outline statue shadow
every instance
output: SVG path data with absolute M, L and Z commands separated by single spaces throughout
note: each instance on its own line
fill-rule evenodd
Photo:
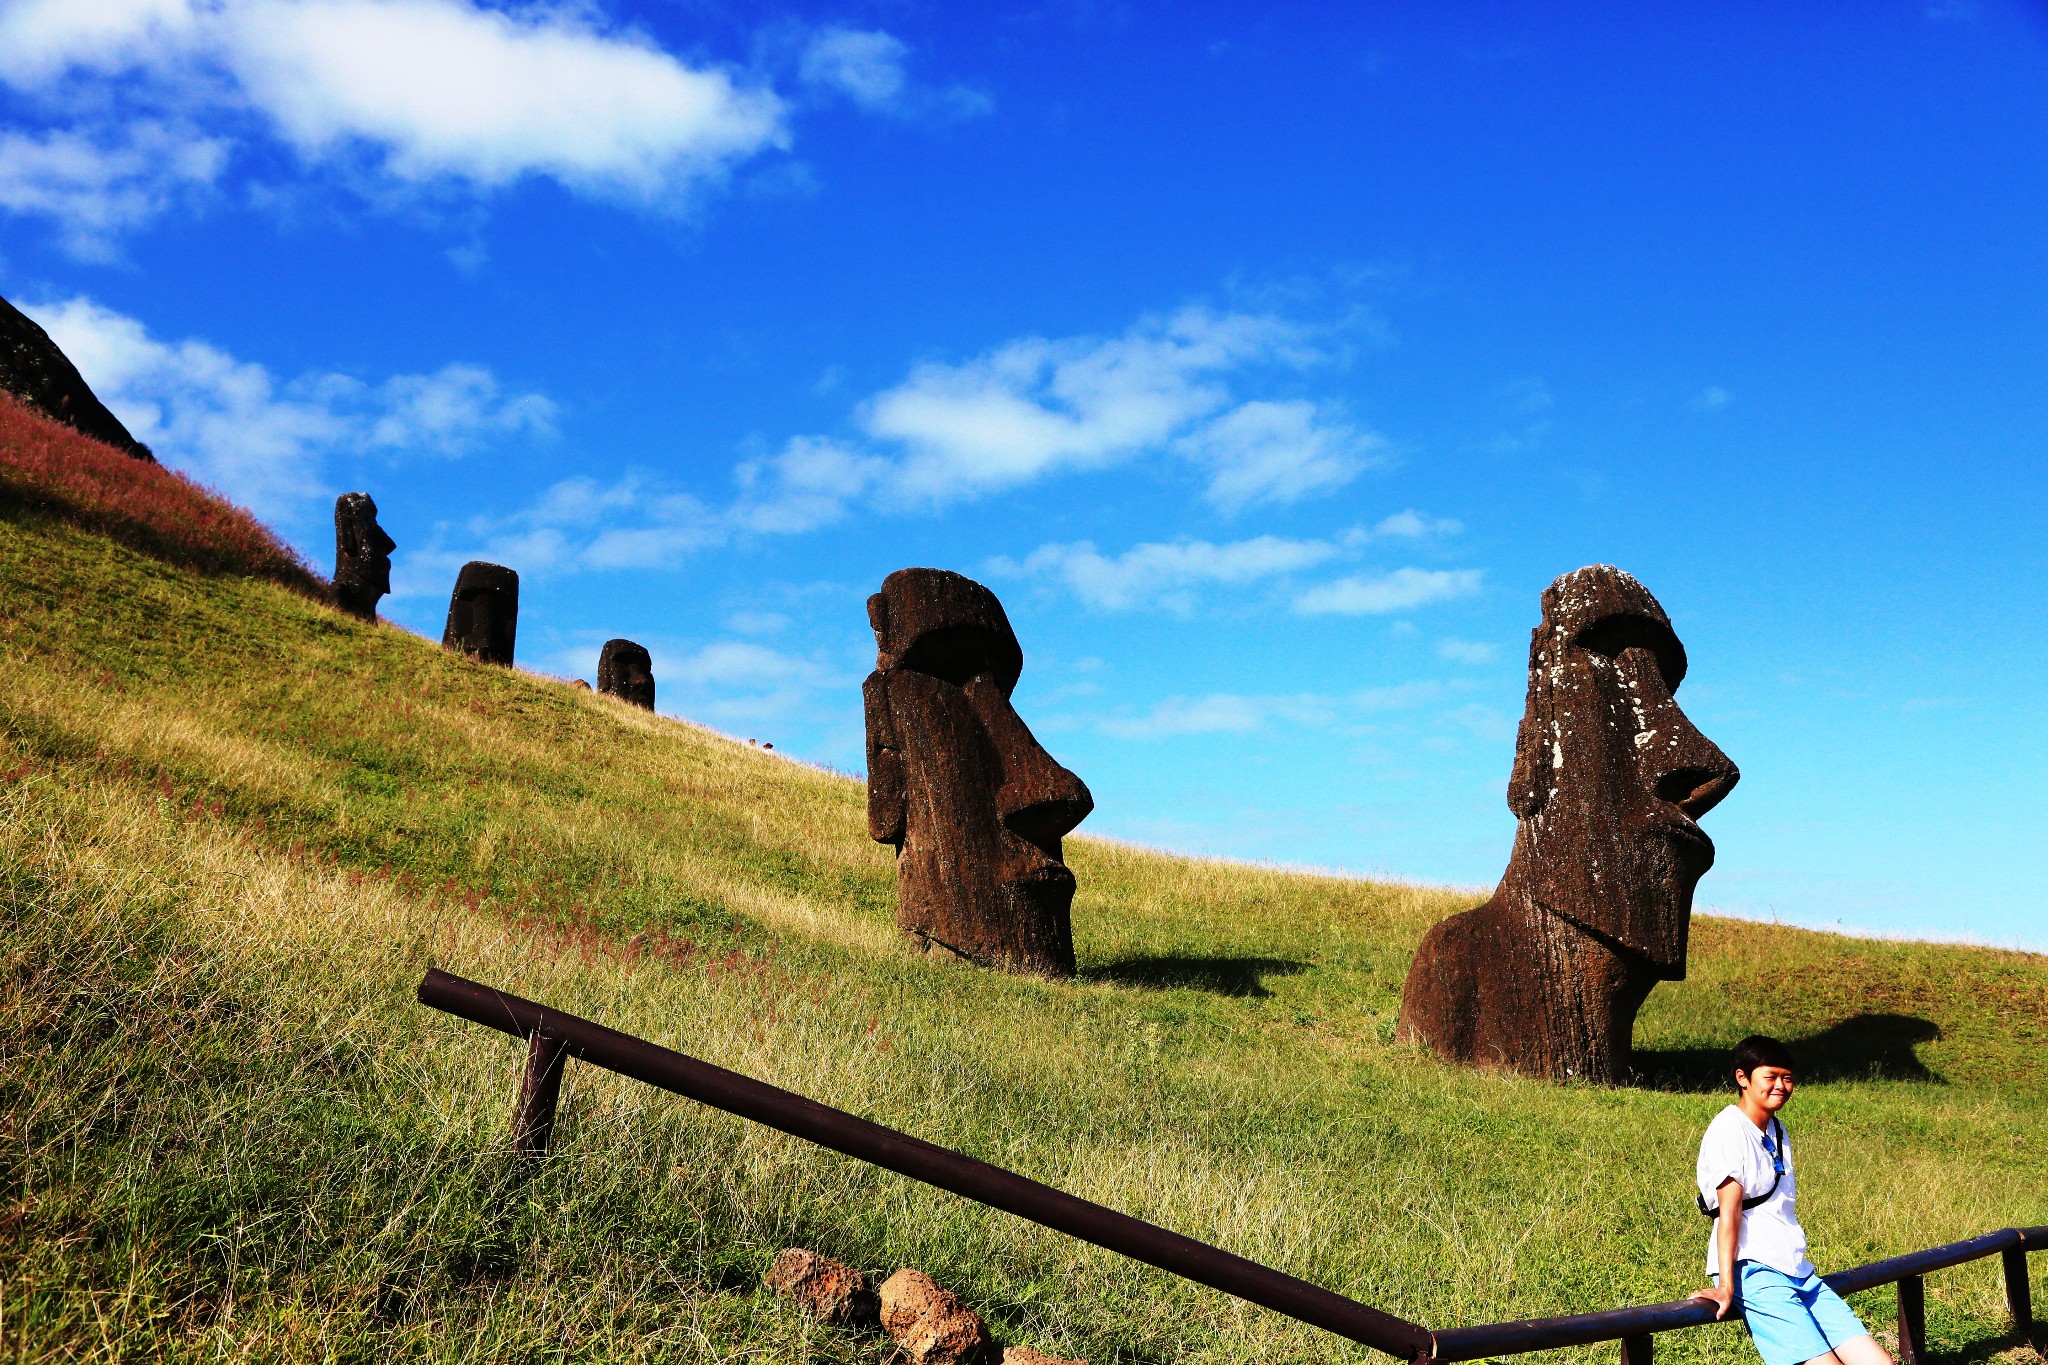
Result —
M 1797 1061 L 1796 1080 L 1809 1083 L 1848 1080 L 1894 1080 L 1945 1083 L 1944 1078 L 1928 1069 L 1917 1056 L 1916 1046 L 1942 1037 L 1938 1025 L 1916 1016 L 1887 1013 L 1862 1013 L 1807 1036 L 1785 1040 Z M 1645 1088 L 1678 1092 L 1709 1092 L 1731 1089 L 1728 1047 L 1709 1048 L 1639 1049 L 1634 1052 L 1635 1083 Z
M 1085 979 L 1108 982 L 1141 989 L 1196 989 L 1230 997 L 1267 998 L 1273 993 L 1262 983 L 1265 977 L 1297 975 L 1308 970 L 1308 964 L 1282 958 L 1160 955 L 1141 955 L 1122 958 L 1086 969 L 1081 974 Z

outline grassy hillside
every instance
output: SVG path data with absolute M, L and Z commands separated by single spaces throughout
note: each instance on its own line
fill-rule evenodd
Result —
M 366 627 L 270 583 L 182 570 L 20 507 L 0 520 L 0 1343 L 26 1358 L 880 1361 L 880 1344 L 811 1327 L 757 1287 L 776 1247 L 805 1244 L 878 1271 L 914 1263 L 965 1294 L 1005 1339 L 1107 1363 L 1369 1357 L 1290 1321 L 630 1083 L 571 1068 L 559 1154 L 530 1182 L 508 1179 L 502 1144 L 522 1052 L 507 1039 L 419 1008 L 410 994 L 427 964 L 497 983 L 1019 1170 L 1437 1326 L 1675 1297 L 1698 1282 L 1705 1224 L 1687 1206 L 1714 1051 L 1755 1028 L 1792 1037 L 1809 1061 L 1792 1116 L 1815 1255 L 1831 1267 L 2048 1216 L 2048 958 L 1975 949 L 1878 943 L 1705 918 L 1696 923 L 1690 980 L 1658 989 L 1638 1026 L 1650 1083 L 1621 1091 L 1560 1087 L 1446 1068 L 1389 1040 L 1405 966 L 1424 927 L 1471 896 L 1193 861 L 1076 838 L 1078 981 L 1014 980 L 908 954 L 894 938 L 889 854 L 865 839 L 858 784 L 547 680 L 466 663 L 394 627 Z M 1928 1303 L 1936 1346 L 1982 1358 L 2009 1348 L 1992 1269 L 1937 1276 Z M 1754 1361 L 1737 1328 L 1664 1339 L 1672 1358 Z M 1890 1316 L 1889 1290 L 1863 1296 L 1873 1323 Z

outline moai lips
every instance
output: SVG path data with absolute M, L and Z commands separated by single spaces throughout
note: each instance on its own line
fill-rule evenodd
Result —
M 1687 669 L 1685 652 L 1659 603 L 1636 579 L 1607 565 L 1563 575 L 1542 596 L 1543 619 L 1532 636 L 1528 692 L 1507 799 L 1519 822 L 1510 863 L 1492 900 L 1432 927 L 1418 950 L 1405 985 L 1397 1036 L 1459 1061 L 1548 1077 L 1616 1083 L 1628 1076 L 1634 1015 L 1658 980 L 1684 978 L 1693 888 L 1713 863 L 1714 845 L 1696 823 L 1736 785 L 1739 770 L 1684 716 L 1673 696 Z
M 629 640 L 616 638 L 606 642 L 602 649 L 598 667 L 598 691 L 647 710 L 655 709 L 655 681 L 651 671 L 651 657 L 645 648 Z
M 510 568 L 473 560 L 462 567 L 452 594 L 442 645 L 481 662 L 510 666 L 513 662 L 518 610 L 518 575 Z
M 1047 976 L 1071 976 L 1075 967 L 1070 916 L 1075 881 L 1063 862 L 1061 841 L 1093 808 L 1086 785 L 1046 754 L 1010 703 L 1022 666 L 1021 649 L 1000 603 L 988 589 L 958 574 L 934 569 L 904 569 L 890 575 L 867 605 L 878 645 L 877 669 L 865 682 L 870 837 L 898 848 L 898 927 L 925 947 L 939 947 L 980 964 Z
M 335 603 L 343 610 L 366 621 L 376 621 L 378 601 L 390 592 L 390 555 L 396 544 L 377 523 L 377 508 L 372 498 L 364 493 L 347 493 L 338 498 L 335 507 L 336 565 L 332 583 Z

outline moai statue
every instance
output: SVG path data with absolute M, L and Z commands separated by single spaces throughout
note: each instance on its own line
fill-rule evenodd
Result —
M 1086 785 L 1043 751 L 1010 703 L 1022 666 L 1022 651 L 998 599 L 982 585 L 950 571 L 913 567 L 890 574 L 867 605 L 878 646 L 877 670 L 864 683 L 868 773 L 868 815 L 871 838 L 897 847 L 898 927 L 924 948 L 941 948 L 976 963 L 1035 975 L 1068 976 L 1075 970 L 1070 916 L 1075 880 L 1062 861 L 1062 840 L 1093 808 Z
M 390 592 L 390 555 L 396 544 L 377 522 L 377 508 L 372 498 L 366 493 L 347 493 L 338 498 L 335 506 L 336 558 L 332 583 L 335 603 L 343 610 L 366 621 L 376 621 L 378 601 Z
M 651 671 L 651 657 L 644 647 L 625 639 L 611 639 L 602 647 L 598 668 L 598 691 L 652 711 L 655 703 L 655 680 Z
M 461 568 L 452 596 L 442 643 L 444 648 L 457 651 L 479 661 L 507 666 L 513 664 L 518 606 L 518 576 L 513 570 L 487 562 L 471 561 Z
M 1635 1014 L 1657 981 L 1683 979 L 1693 888 L 1712 864 L 1715 848 L 1696 823 L 1735 787 L 1739 771 L 1686 717 L 1672 697 L 1688 666 L 1685 653 L 1662 607 L 1634 577 L 1603 564 L 1558 578 L 1542 595 L 1542 620 L 1532 636 L 1526 709 L 1519 732 L 1507 800 L 1519 823 L 1509 865 L 1489 902 L 1436 924 L 1424 937 L 1407 977 L 1396 1035 L 1454 1060 L 1542 1077 L 1614 1084 L 1628 1079 Z

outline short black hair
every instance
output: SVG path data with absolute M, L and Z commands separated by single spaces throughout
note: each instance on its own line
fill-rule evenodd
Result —
M 1750 1035 L 1739 1042 L 1732 1052 L 1733 1072 L 1741 1074 L 1751 1074 L 1760 1066 L 1778 1067 L 1789 1071 L 1795 1069 L 1791 1051 L 1785 1044 L 1774 1038 L 1762 1035 Z

